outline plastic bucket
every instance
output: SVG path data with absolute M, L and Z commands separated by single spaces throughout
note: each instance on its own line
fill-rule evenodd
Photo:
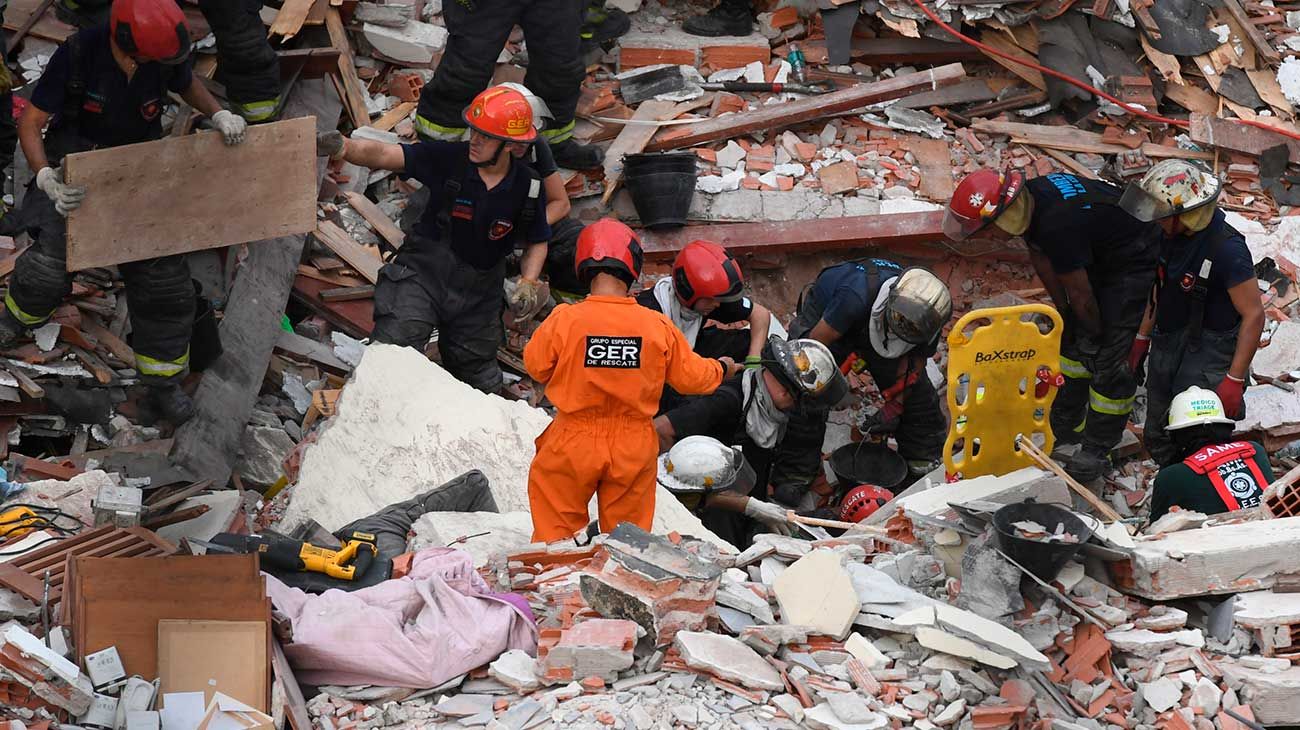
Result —
M 639 218 L 644 226 L 650 228 L 672 227 L 685 225 L 695 190 L 696 177 L 694 172 L 671 172 L 637 173 L 625 170 L 625 184 L 630 194 Z
M 664 172 L 687 173 L 694 175 L 696 173 L 697 157 L 693 152 L 671 152 L 669 153 L 644 153 L 625 155 L 623 159 L 625 176 L 632 174 L 647 174 Z
M 1001 550 L 1008 556 L 1044 582 L 1052 581 L 1064 565 L 1074 557 L 1093 534 L 1091 529 L 1073 512 L 1055 504 L 1041 504 L 1030 500 L 1002 507 L 994 513 L 993 522 Z M 1023 536 L 1013 525 L 1022 521 L 1031 521 L 1042 525 L 1049 533 L 1054 532 L 1058 524 L 1065 524 L 1065 531 L 1076 536 L 1079 540 L 1073 543 L 1030 539 Z
M 842 486 L 849 488 L 863 484 L 875 485 L 896 493 L 898 488 L 908 477 L 908 468 L 905 460 L 897 453 L 883 444 L 863 441 L 840 446 L 832 452 L 829 462 L 832 470 Z

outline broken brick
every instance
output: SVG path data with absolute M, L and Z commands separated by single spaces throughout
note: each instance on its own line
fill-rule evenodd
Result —
M 824 192 L 830 195 L 834 195 L 858 189 L 857 166 L 851 162 L 840 162 L 823 167 L 818 171 L 817 176 Z

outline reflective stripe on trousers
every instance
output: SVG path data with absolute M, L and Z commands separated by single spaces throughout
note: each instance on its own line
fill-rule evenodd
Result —
M 146 356 L 139 353 L 135 355 L 137 367 L 141 375 L 157 377 L 172 377 L 183 373 L 188 365 L 190 354 L 188 346 L 183 355 L 173 360 L 162 360 Z

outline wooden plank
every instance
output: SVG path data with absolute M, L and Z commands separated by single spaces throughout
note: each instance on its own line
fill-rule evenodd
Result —
M 876 103 L 899 98 L 925 90 L 932 90 L 958 82 L 966 78 L 962 64 L 949 64 L 944 66 L 874 82 L 857 85 L 826 94 L 768 106 L 757 110 L 731 114 L 680 127 L 659 135 L 647 147 L 651 152 L 689 147 L 739 136 L 761 130 L 776 130 L 851 111 Z
M 112 383 L 117 379 L 114 371 L 110 368 L 99 358 L 90 352 L 80 347 L 73 347 L 72 350 L 75 356 L 87 370 L 91 372 L 100 384 L 105 385 Z
M 390 131 L 401 122 L 407 118 L 418 106 L 418 102 L 400 102 L 382 115 L 376 120 L 370 123 L 370 126 L 383 131 Z
M 1122 145 L 1102 142 L 1102 134 L 1084 131 L 1072 126 L 1054 125 L 1041 125 L 980 119 L 970 126 L 977 131 L 1010 136 L 1014 141 L 1041 147 L 1049 147 L 1062 150 L 1100 154 L 1116 154 L 1125 152 L 1130 149 Z M 1175 158 L 1213 160 L 1213 153 L 1185 150 L 1175 147 L 1145 143 L 1140 150 L 1150 158 Z
M 1223 6 L 1238 24 L 1257 53 L 1269 63 L 1276 64 L 1281 63 L 1281 56 L 1251 19 L 1237 0 L 1223 0 Z
M 905 109 L 923 109 L 933 106 L 945 107 L 954 105 L 990 101 L 996 99 L 997 94 L 984 79 L 969 79 L 956 84 L 932 91 L 926 91 L 904 97 L 895 103 L 893 107 Z
M 312 119 L 293 119 L 249 127 L 244 143 L 227 147 L 216 131 L 68 155 L 63 168 L 67 182 L 90 189 L 83 204 L 68 216 L 67 267 L 72 271 L 307 232 L 316 225 L 315 125 Z M 228 178 L 229 184 L 213 185 L 214 178 Z
M 322 271 L 310 266 L 299 264 L 297 271 L 298 275 L 309 277 L 336 287 L 349 287 L 366 285 L 365 280 L 359 277 L 341 273 Z M 346 270 L 346 263 L 341 266 Z
M 1139 40 L 1144 53 L 1151 62 L 1161 73 L 1162 77 L 1173 85 L 1182 86 L 1186 84 L 1181 75 L 1181 62 L 1177 56 L 1160 51 L 1152 46 L 1144 34 L 1138 33 Z
M 325 23 L 332 47 L 339 51 L 338 64 L 338 79 L 342 89 L 342 101 L 354 128 L 368 125 L 370 118 L 365 101 L 367 97 L 364 85 L 358 76 L 353 58 L 353 52 L 338 9 L 332 7 L 326 10 Z
M 404 242 L 404 234 L 398 226 L 372 201 L 363 194 L 350 190 L 343 193 L 350 206 L 366 220 L 385 241 L 395 249 L 400 249 Z
M 360 339 L 369 336 L 374 327 L 373 314 L 373 300 L 362 300 L 338 302 L 325 302 L 320 297 L 321 292 L 333 285 L 300 275 L 294 281 L 292 295 L 294 299 L 321 316 L 333 326 L 352 337 Z
M 88 316 L 82 318 L 82 326 L 86 333 L 92 337 L 104 348 L 120 361 L 129 365 L 135 362 L 133 349 L 124 341 L 98 322 L 92 317 Z
M 284 690 L 286 715 L 292 730 L 314 730 L 307 707 L 305 698 L 279 641 L 272 638 L 272 667 L 274 676 L 281 684 Z
M 289 357 L 296 360 L 310 362 L 326 370 L 345 375 L 353 369 L 337 357 L 331 346 L 302 336 L 293 332 L 281 331 L 275 350 L 284 353 Z
M 920 169 L 921 179 L 919 191 L 921 197 L 934 201 L 946 203 L 951 197 L 955 188 L 953 177 L 953 167 L 948 143 L 943 140 L 908 138 L 905 146 L 911 151 Z
M 283 4 L 279 10 L 268 32 L 269 34 L 282 36 L 286 40 L 293 37 L 300 31 L 315 3 L 315 0 L 284 0 Z
M 28 397 L 39 399 L 44 397 L 45 393 L 42 387 L 26 374 L 21 368 L 8 364 L 4 364 L 0 369 L 4 370 L 17 380 L 20 388 Z
M 604 193 L 601 199 L 602 205 L 608 205 L 621 182 L 623 170 L 623 159 L 625 155 L 638 154 L 642 152 L 658 130 L 654 125 L 644 124 L 628 124 L 624 126 L 606 152 L 604 163 Z M 675 102 L 650 99 L 640 104 L 633 117 L 633 121 L 664 121 L 667 114 L 672 114 L 676 106 Z
M 871 65 L 891 65 L 895 64 L 930 65 L 966 61 L 980 61 L 984 58 L 978 50 L 965 44 L 928 38 L 869 38 L 853 37 L 850 46 L 850 54 L 853 59 Z M 803 52 L 809 64 L 827 64 L 828 52 L 824 40 L 799 41 L 799 47 Z M 789 56 L 789 45 L 775 48 L 774 54 L 783 58 Z
M 943 238 L 942 226 L 943 210 L 924 212 L 826 219 L 726 224 L 690 225 L 678 229 L 641 231 L 643 250 L 649 260 L 669 260 L 690 241 L 701 239 L 715 241 L 734 253 L 766 253 L 786 251 L 810 252 L 862 248 L 877 246 L 897 247 L 908 244 L 932 242 Z
M 314 0 L 310 10 L 304 23 L 305 25 L 314 26 L 322 26 L 325 22 L 326 12 L 329 6 L 328 0 Z
M 348 287 L 321 291 L 321 299 L 327 302 L 348 301 L 370 298 L 374 295 L 375 287 L 371 285 Z
M 317 240 L 335 253 L 372 284 L 377 283 L 378 272 L 383 263 L 380 259 L 358 243 L 344 229 L 329 221 L 323 220 L 318 223 L 313 235 Z
M 1217 113 L 1219 97 L 1197 86 L 1171 84 L 1167 86 L 1165 95 L 1168 99 L 1192 112 L 1212 115 Z
M 1292 118 L 1294 109 L 1283 93 L 1274 70 L 1270 69 L 1260 69 L 1256 70 L 1247 70 L 1246 73 L 1259 96 L 1274 109 L 1276 113 L 1287 119 Z
M 276 51 L 280 64 L 281 81 L 286 82 L 294 76 L 313 79 L 336 73 L 339 67 L 339 49 L 331 48 L 309 48 L 282 50 Z
M 1096 180 L 1101 179 L 1094 171 L 1081 163 L 1072 156 L 1064 152 L 1052 148 L 1040 147 L 1039 150 L 1056 160 L 1072 172 L 1080 176 Z
M 269 711 L 268 673 L 248 670 L 269 664 L 267 633 L 267 624 L 254 621 L 203 621 L 162 619 L 158 623 L 158 665 L 161 695 L 177 692 L 204 692 L 206 704 L 217 691 L 264 712 Z
M 1013 62 L 996 55 L 985 52 L 987 57 L 1041 91 L 1046 91 L 1047 87 L 1043 74 L 1036 69 L 1022 64 Z M 1035 58 L 1002 33 L 992 32 L 987 32 L 980 38 L 984 44 L 1007 55 L 1030 62 L 1037 62 Z
M 1296 140 L 1268 130 L 1222 119 L 1211 115 L 1192 113 L 1190 117 L 1191 124 L 1189 133 L 1193 141 L 1237 152 L 1253 155 L 1258 155 L 1270 148 L 1283 144 L 1288 145 L 1291 160 L 1300 160 L 1300 140 Z

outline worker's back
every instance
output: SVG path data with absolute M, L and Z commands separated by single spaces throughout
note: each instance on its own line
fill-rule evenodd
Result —
M 632 297 L 592 296 L 577 304 L 557 306 L 525 347 L 525 363 L 531 376 L 547 384 L 546 395 L 562 415 L 633 416 L 649 420 L 655 414 L 665 382 L 684 394 L 710 393 L 721 381 L 722 367 L 718 361 L 697 356 L 681 334 L 663 314 L 639 305 Z

